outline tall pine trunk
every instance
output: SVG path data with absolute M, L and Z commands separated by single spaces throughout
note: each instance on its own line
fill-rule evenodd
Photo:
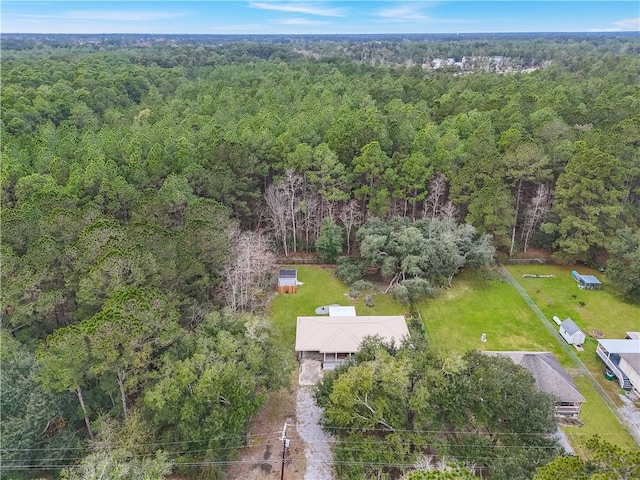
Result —
M 87 410 L 85 405 L 80 386 L 78 386 L 75 392 L 78 398 L 81 408 L 83 412 L 84 419 L 87 429 L 90 438 L 93 439 L 93 434 L 91 428 Z

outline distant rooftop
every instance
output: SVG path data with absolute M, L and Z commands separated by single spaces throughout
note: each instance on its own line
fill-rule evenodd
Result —
M 523 367 L 531 372 L 539 389 L 544 392 L 556 396 L 561 402 L 585 402 L 586 400 L 577 388 L 571 378 L 551 352 L 505 351 L 486 351 L 482 354 L 493 356 L 503 356 L 511 359 L 514 363 Z

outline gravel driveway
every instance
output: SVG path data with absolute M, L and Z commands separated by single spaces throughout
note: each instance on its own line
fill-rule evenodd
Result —
M 320 425 L 321 415 L 321 410 L 315 403 L 313 396 L 313 387 L 301 385 L 298 389 L 296 406 L 297 428 L 298 435 L 302 438 L 305 443 L 305 455 L 307 462 L 307 469 L 304 478 L 306 480 L 333 480 L 333 475 L 332 467 L 333 459 L 330 444 L 332 437 L 322 430 Z
M 627 392 L 627 393 L 619 395 L 624 404 L 625 405 L 619 408 L 620 412 L 625 418 L 633 431 L 635 433 L 634 438 L 637 442 L 640 442 L 640 411 L 635 402 L 639 401 L 638 396 L 633 392 Z

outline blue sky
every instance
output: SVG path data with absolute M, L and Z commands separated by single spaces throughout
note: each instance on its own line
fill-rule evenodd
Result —
M 232 0 L 166 1 L 148 0 L 70 1 L 2 0 L 0 15 L 0 30 L 5 33 L 119 33 L 200 34 L 315 34 L 348 33 L 463 33 L 496 32 L 555 32 L 640 31 L 640 4 L 639 0 L 621 1 L 584 0 L 564 1 L 549 0 L 543 1 L 508 0 L 498 1 L 401 1 L 326 1 Z

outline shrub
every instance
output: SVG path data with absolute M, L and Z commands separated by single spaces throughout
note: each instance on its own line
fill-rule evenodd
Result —
M 409 304 L 409 294 L 408 290 L 406 286 L 400 284 L 396 284 L 389 290 L 389 294 L 394 300 L 405 303 Z
M 364 302 L 367 307 L 374 307 L 375 305 L 374 298 L 372 294 L 367 294 L 364 299 Z
M 350 296 L 355 299 L 361 294 L 365 292 L 369 292 L 374 290 L 375 286 L 374 284 L 368 281 L 362 280 L 357 280 L 351 285 L 350 290 Z
M 336 277 L 344 283 L 350 285 L 363 277 L 365 269 L 363 262 L 342 256 L 337 259 Z
M 401 282 L 402 285 L 407 288 L 409 301 L 410 303 L 414 303 L 423 298 L 430 297 L 435 297 L 437 293 L 436 289 L 431 283 L 424 279 L 420 278 L 412 278 Z

